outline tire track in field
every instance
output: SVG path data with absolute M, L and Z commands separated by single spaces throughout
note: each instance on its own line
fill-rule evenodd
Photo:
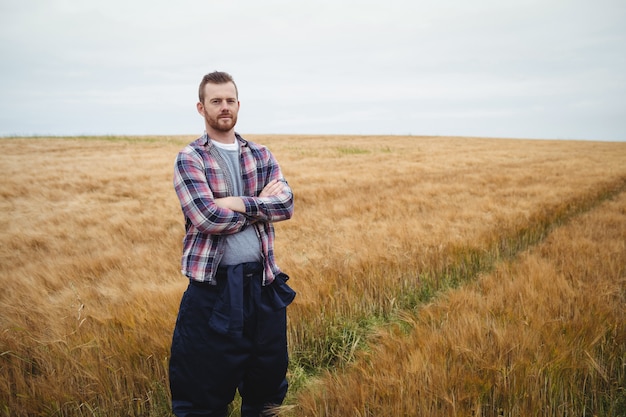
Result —
M 404 288 L 402 292 L 408 291 L 409 300 L 399 294 L 402 309 L 415 308 L 415 302 L 410 299 L 418 295 L 417 300 L 419 304 L 429 300 L 439 291 L 455 287 L 465 282 L 474 280 L 479 274 L 490 271 L 496 263 L 516 257 L 520 253 L 540 243 L 549 235 L 551 231 L 566 224 L 574 218 L 592 210 L 606 200 L 614 198 L 626 190 L 626 176 L 605 185 L 592 192 L 579 196 L 536 214 L 523 224 L 499 236 L 497 241 L 492 242 L 487 250 L 468 245 L 452 248 L 451 260 L 437 270 L 426 272 L 419 277 L 420 287 Z
M 451 248 L 448 261 L 438 269 L 421 272 L 417 277 L 413 276 L 406 280 L 406 284 L 399 287 L 395 295 L 396 301 L 394 311 L 377 316 L 361 317 L 352 316 L 336 317 L 333 323 L 328 324 L 325 349 L 316 348 L 316 352 L 324 352 L 324 357 L 310 360 L 315 354 L 298 347 L 301 351 L 291 352 L 291 374 L 306 380 L 308 375 L 313 375 L 322 370 L 345 366 L 351 362 L 357 350 L 366 348 L 368 336 L 379 326 L 383 326 L 396 321 L 403 311 L 413 310 L 430 301 L 440 293 L 476 279 L 481 274 L 492 270 L 497 263 L 514 258 L 522 252 L 539 244 L 555 229 L 564 225 L 581 214 L 591 211 L 603 202 L 613 198 L 626 191 L 626 176 L 605 184 L 593 191 L 576 197 L 537 213 L 523 224 L 506 231 L 490 244 L 487 250 L 468 245 Z

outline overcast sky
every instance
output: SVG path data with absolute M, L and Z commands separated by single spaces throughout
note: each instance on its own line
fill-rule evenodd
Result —
M 203 74 L 219 69 L 231 73 L 239 86 L 241 106 L 237 130 L 242 133 L 450 135 L 525 138 L 611 140 L 626 141 L 626 2 L 622 0 L 380 0 L 376 1 L 350 0 L 286 1 L 241 0 L 223 1 L 201 0 L 0 0 L 0 135 L 165 134 L 202 134 L 203 121 L 196 112 L 197 86 Z

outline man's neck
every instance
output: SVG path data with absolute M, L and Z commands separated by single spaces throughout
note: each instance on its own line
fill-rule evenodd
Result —
M 223 132 L 212 129 L 207 129 L 206 131 L 211 140 L 221 143 L 227 144 L 231 144 L 236 141 L 236 137 L 234 129 L 227 132 Z

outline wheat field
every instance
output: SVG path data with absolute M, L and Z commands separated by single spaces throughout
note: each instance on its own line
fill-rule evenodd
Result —
M 276 225 L 278 262 L 299 295 L 289 308 L 290 392 L 281 414 L 288 416 L 626 416 L 626 204 L 626 143 L 437 137 L 313 136 L 250 136 L 246 138 L 267 145 L 275 154 L 294 193 L 296 207 L 293 219 Z M 5 138 L 0 140 L 0 231 L 0 416 L 170 416 L 167 380 L 167 365 L 171 333 L 186 280 L 178 271 L 184 224 L 171 183 L 175 154 L 194 137 Z

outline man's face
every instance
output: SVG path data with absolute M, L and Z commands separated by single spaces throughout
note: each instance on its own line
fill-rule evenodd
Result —
M 209 83 L 205 85 L 205 92 L 204 103 L 197 103 L 198 112 L 205 118 L 207 124 L 216 131 L 225 132 L 231 131 L 236 124 L 238 112 L 240 104 L 238 100 L 235 85 L 230 83 L 217 84 Z

